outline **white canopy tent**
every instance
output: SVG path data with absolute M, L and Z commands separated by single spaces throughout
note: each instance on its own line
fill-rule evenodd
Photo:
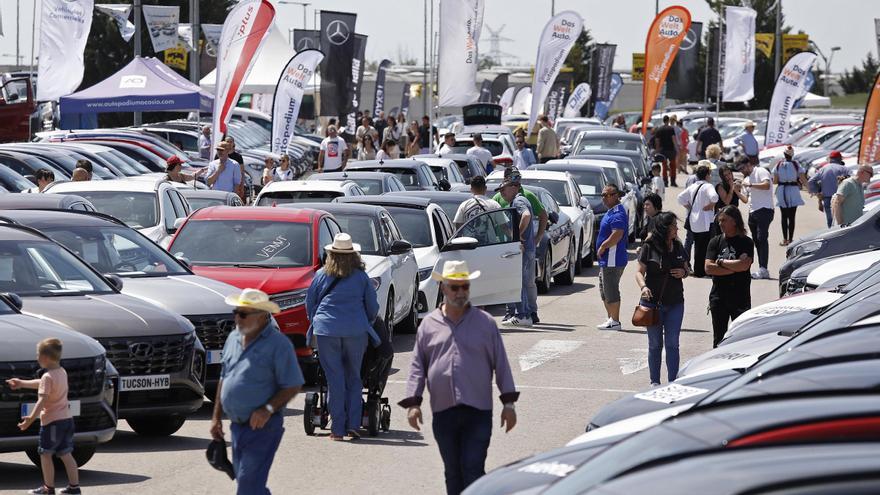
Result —
M 831 99 L 828 97 L 818 95 L 811 93 L 807 93 L 804 98 L 803 102 L 802 107 L 806 108 L 825 107 L 831 107 Z

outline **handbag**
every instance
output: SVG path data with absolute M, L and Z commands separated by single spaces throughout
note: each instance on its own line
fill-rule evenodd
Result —
M 638 327 L 647 327 L 657 325 L 660 319 L 660 313 L 656 305 L 652 306 L 643 306 L 641 298 L 634 310 L 632 318 L 632 325 Z M 664 278 L 660 292 L 657 298 L 658 303 L 662 300 L 662 296 L 665 290 L 669 276 L 668 273 Z
M 685 230 L 691 232 L 690 217 L 696 197 L 703 186 L 708 183 L 705 182 L 699 186 L 695 192 L 690 203 L 691 206 L 688 208 L 686 218 L 684 225 Z

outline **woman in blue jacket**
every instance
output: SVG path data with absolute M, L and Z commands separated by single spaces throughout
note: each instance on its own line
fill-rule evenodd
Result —
M 327 379 L 329 409 L 331 420 L 331 440 L 338 441 L 347 435 L 352 439 L 360 438 L 358 431 L 362 421 L 362 396 L 361 365 L 369 340 L 378 343 L 379 338 L 372 326 L 379 309 L 376 292 L 365 270 L 359 254 L 360 246 L 352 242 L 350 235 L 342 233 L 336 235 L 332 244 L 325 246 L 327 256 L 323 268 L 317 272 L 308 290 L 306 298 L 306 309 L 311 325 L 309 340 L 313 333 L 317 338 L 321 366 Z

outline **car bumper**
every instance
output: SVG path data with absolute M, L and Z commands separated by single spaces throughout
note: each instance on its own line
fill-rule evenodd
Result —
M 113 407 L 100 397 L 76 399 L 81 401 L 80 415 L 74 417 L 75 428 L 74 443 L 78 445 L 84 445 L 104 443 L 112 439 L 116 430 L 117 418 Z M 0 452 L 15 452 L 37 447 L 39 440 L 39 425 L 35 423 L 28 430 L 21 432 L 16 425 L 20 419 L 20 403 L 0 403 Z
M 139 417 L 157 415 L 182 414 L 189 414 L 198 410 L 203 404 L 205 390 L 201 383 L 190 376 L 188 374 L 178 373 L 171 374 L 171 385 L 169 389 L 149 390 L 121 391 L 119 395 L 119 419 L 125 419 L 132 417 Z

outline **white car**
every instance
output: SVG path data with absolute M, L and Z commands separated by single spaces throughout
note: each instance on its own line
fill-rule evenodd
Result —
M 880 261 L 880 250 L 866 251 L 843 256 L 835 257 L 812 270 L 804 278 L 795 271 L 787 282 L 787 292 L 792 293 L 807 292 L 815 290 L 830 290 L 847 283 L 864 271 Z
M 459 185 L 465 184 L 466 182 L 457 164 L 454 160 L 447 158 L 440 158 L 432 156 L 424 158 L 417 159 L 427 164 L 431 169 L 438 182 L 443 179 L 447 180 L 452 187 Z
M 513 153 L 515 148 L 513 140 L 508 135 L 500 135 L 495 137 L 483 137 L 483 147 L 489 150 L 493 157 L 493 163 L 495 167 L 505 167 L 513 165 Z M 473 146 L 473 142 L 471 138 L 464 136 L 456 136 L 455 141 L 455 145 L 443 153 L 457 153 L 466 154 L 468 149 Z
M 167 249 L 173 235 L 191 212 L 190 204 L 171 182 L 160 178 L 153 180 L 134 180 L 126 179 L 53 183 L 45 192 L 75 194 L 89 200 L 99 212 L 107 214 L 122 221 L 162 247 Z
M 257 206 L 270 206 L 285 203 L 316 202 L 329 202 L 338 197 L 366 195 L 363 189 L 355 182 L 351 180 L 338 181 L 332 180 L 295 180 L 291 181 L 274 181 L 262 188 L 254 203 Z

